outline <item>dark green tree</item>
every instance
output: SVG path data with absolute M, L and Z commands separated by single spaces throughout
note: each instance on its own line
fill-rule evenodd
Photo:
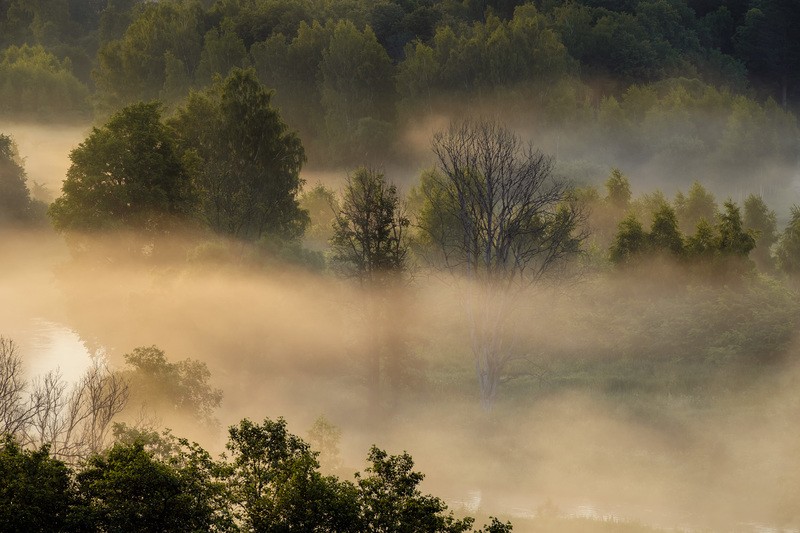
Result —
M 140 103 L 125 108 L 113 116 L 105 126 L 94 128 L 87 139 L 71 152 L 70 158 L 72 162 L 63 185 L 62 194 L 50 207 L 49 214 L 56 229 L 63 231 L 91 231 L 115 229 L 140 230 L 151 233 L 168 231 L 175 223 L 193 216 L 196 208 L 196 197 L 191 178 L 178 156 L 173 133 L 160 122 L 160 105 L 156 103 Z
M 647 249 L 647 234 L 634 214 L 630 214 L 624 219 L 619 224 L 617 232 L 609 252 L 611 261 L 616 264 L 630 264 Z
M 794 205 L 791 209 L 791 218 L 780 237 L 776 251 L 777 264 L 780 270 L 785 273 L 791 275 L 796 275 L 800 270 L 800 206 Z
M 717 252 L 717 244 L 719 239 L 716 233 L 716 228 L 709 223 L 704 217 L 698 223 L 694 234 L 687 238 L 686 249 L 689 257 L 701 261 L 708 261 L 713 259 Z
M 227 76 L 230 70 L 236 67 L 243 67 L 247 56 L 247 50 L 243 41 L 234 31 L 233 22 L 229 19 L 224 19 L 219 28 L 213 28 L 206 33 L 204 39 L 204 44 L 196 74 L 196 80 L 199 85 L 206 85 L 213 80 L 214 75 Z
M 751 232 L 747 231 L 744 227 L 739 208 L 736 204 L 729 200 L 724 203 L 725 210 L 718 215 L 718 220 L 717 229 L 719 237 L 719 241 L 718 248 L 723 255 L 735 256 L 746 258 L 755 246 L 755 239 Z
M 653 251 L 664 251 L 669 253 L 676 257 L 682 256 L 684 252 L 684 246 L 683 237 L 679 229 L 675 212 L 666 202 L 659 210 L 654 213 L 653 219 L 650 231 L 647 237 L 649 245 Z
M 31 117 L 51 119 L 55 116 L 65 118 L 83 118 L 88 115 L 89 107 L 88 100 L 89 92 L 86 86 L 73 75 L 70 59 L 60 59 L 50 51 L 41 46 L 30 46 L 26 44 L 19 47 L 13 45 L 0 52 L 0 114 L 6 117 Z
M 760 81 L 773 89 L 775 95 L 785 108 L 794 89 L 800 79 L 800 39 L 797 35 L 796 29 L 800 21 L 800 13 L 794 0 L 752 0 L 743 22 L 736 30 L 735 45 L 738 55 L 743 58 L 751 73 Z
M 182 62 L 192 75 L 199 62 L 203 46 L 204 24 L 204 11 L 200 0 L 184 0 L 176 2 L 144 2 L 129 15 L 127 1 L 115 0 L 110 6 L 106 29 L 109 37 L 119 30 L 118 24 L 124 23 L 127 16 L 133 17 L 121 38 L 109 41 L 102 45 L 97 53 L 96 66 L 92 74 L 97 88 L 97 100 L 101 109 L 112 109 L 141 100 L 157 99 L 165 86 L 168 64 L 166 60 L 168 53 Z M 121 17 L 119 21 L 113 19 Z
M 178 133 L 182 150 L 194 163 L 195 176 L 198 185 L 203 217 L 208 225 L 217 232 L 241 239 L 256 240 L 265 235 L 291 239 L 301 236 L 308 222 L 307 213 L 299 207 L 297 198 L 302 182 L 298 175 L 306 157 L 299 138 L 287 126 L 276 109 L 271 106 L 271 92 L 257 81 L 254 70 L 234 69 L 228 77 L 202 92 L 192 93 L 186 105 L 180 109 L 170 123 Z
M 699 182 L 695 181 L 690 188 L 687 195 L 680 192 L 676 195 L 674 206 L 680 229 L 684 233 L 688 233 L 694 230 L 701 218 L 711 223 L 715 222 L 717 211 L 717 205 L 713 195 L 704 188 Z
M 338 203 L 335 191 L 321 184 L 317 184 L 309 190 L 305 191 L 300 195 L 299 206 L 309 214 L 309 224 L 304 234 L 304 242 L 313 249 L 321 250 L 328 249 L 333 233 Z
M 80 521 L 91 530 L 114 532 L 147 532 L 158 531 L 171 532 L 223 530 L 231 523 L 226 510 L 218 508 L 219 502 L 207 488 L 211 481 L 209 475 L 197 461 L 188 461 L 181 465 L 181 456 L 176 456 L 169 461 L 157 459 L 145 449 L 142 442 L 138 441 L 128 445 L 118 443 L 107 451 L 90 459 L 86 465 L 77 475 L 80 498 L 84 508 Z
M 285 421 L 280 418 L 276 421 L 267 419 L 260 425 L 246 419 L 230 429 L 227 447 L 230 453 L 231 473 L 229 480 L 233 503 L 246 530 L 284 532 L 298 531 L 343 532 L 364 532 L 358 510 L 355 485 L 330 477 L 324 477 L 318 471 L 317 456 L 302 439 L 288 432 Z
M 368 25 L 362 32 L 350 21 L 342 20 L 336 24 L 320 64 L 321 93 L 329 142 L 335 149 L 330 157 L 355 156 L 360 158 L 373 157 L 382 150 L 389 141 L 389 122 L 392 118 L 391 96 L 392 84 L 392 65 L 389 57 Z
M 4 435 L 0 445 L 0 516 L 0 530 L 11 532 L 48 532 L 69 530 L 71 514 L 76 503 L 70 469 L 62 462 L 50 457 L 48 448 L 44 447 L 38 450 L 25 450 L 8 435 Z
M 407 234 L 409 223 L 397 194 L 395 186 L 387 182 L 382 172 L 361 167 L 348 177 L 335 219 L 331 241 L 331 258 L 338 272 L 345 277 L 356 280 L 363 290 L 364 303 L 359 306 L 365 322 L 370 324 L 367 329 L 366 353 L 367 382 L 371 397 L 370 404 L 374 409 L 380 407 L 382 382 L 387 380 L 396 389 L 404 374 L 406 357 L 403 334 L 405 330 L 400 324 L 399 314 L 404 310 L 401 287 L 407 266 L 408 239 Z
M 776 213 L 769 209 L 761 196 L 751 194 L 744 201 L 744 216 L 743 223 L 745 228 L 754 233 L 755 237 L 755 248 L 753 252 L 753 258 L 757 266 L 763 270 L 773 269 L 774 263 L 771 253 L 771 248 L 778 238 Z
M 396 456 L 392 456 L 373 445 L 368 455 L 368 460 L 371 464 L 366 470 L 366 475 L 356 474 L 359 493 L 360 512 L 366 531 L 378 533 L 459 533 L 468 531 L 474 522 L 473 518 L 455 519 L 452 514 L 444 515 L 447 507 L 441 499 L 421 493 L 418 486 L 424 478 L 423 473 L 413 471 L 414 462 L 408 453 Z
M 331 239 L 332 259 L 344 275 L 356 279 L 364 285 L 375 285 L 388 277 L 395 276 L 405 270 L 408 245 L 406 233 L 410 222 L 403 211 L 395 186 L 387 182 L 383 173 L 362 167 L 348 176 L 340 206 L 335 216 L 333 235 Z
M 605 183 L 607 193 L 605 201 L 619 212 L 623 212 L 628 209 L 632 195 L 628 178 L 618 169 L 614 168 Z
M 33 221 L 43 205 L 39 202 L 31 199 L 29 190 L 26 183 L 27 179 L 16 145 L 11 137 L 0 133 L 0 226 L 15 225 L 19 226 Z

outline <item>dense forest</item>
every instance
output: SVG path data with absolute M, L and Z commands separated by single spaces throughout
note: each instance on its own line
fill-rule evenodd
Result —
M 0 0 L 0 301 L 0 529 L 11 531 L 481 531 L 650 531 L 675 530 L 746 531 L 800 527 L 800 464 L 798 327 L 800 323 L 800 138 L 800 11 L 794 0 Z M 30 138 L 56 137 L 72 131 L 68 153 L 30 152 Z M 82 354 L 46 367 L 42 353 L 66 353 L 65 339 L 74 337 Z M 63 161 L 63 177 L 30 172 L 44 159 Z

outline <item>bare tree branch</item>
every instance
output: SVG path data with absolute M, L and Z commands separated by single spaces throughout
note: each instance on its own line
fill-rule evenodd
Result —
M 465 294 L 473 354 L 484 407 L 490 409 L 496 395 L 498 384 L 505 380 L 510 350 L 503 329 L 515 299 L 525 287 L 554 272 L 579 250 L 580 243 L 586 236 L 582 229 L 583 213 L 572 197 L 569 182 L 554 175 L 552 160 L 529 144 L 524 144 L 516 134 L 495 121 L 463 121 L 435 134 L 431 148 L 438 159 L 438 169 L 432 175 L 433 183 L 423 191 L 434 215 L 425 229 L 439 250 L 444 265 L 448 270 L 465 276 L 468 282 Z

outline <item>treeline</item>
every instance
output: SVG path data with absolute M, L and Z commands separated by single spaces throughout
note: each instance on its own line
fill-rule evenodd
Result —
M 0 444 L 0 470 L 5 481 L 0 489 L 0 526 L 5 531 L 58 532 L 101 531 L 232 531 L 419 532 L 443 533 L 472 531 L 501 533 L 511 531 L 511 524 L 492 519 L 492 524 L 473 531 L 474 518 L 456 519 L 441 499 L 422 493 L 418 487 L 425 475 L 413 470 L 414 463 L 407 453 L 395 456 L 373 446 L 367 456 L 369 466 L 352 481 L 320 473 L 319 455 L 306 441 L 288 432 L 284 419 L 257 424 L 246 419 L 230 429 L 226 456 L 216 459 L 198 445 L 165 433 L 143 432 L 117 425 L 117 441 L 110 447 L 73 466 L 50 456 L 47 446 L 37 450 L 24 449 L 8 434 Z
M 791 218 L 782 232 L 778 231 L 777 216 L 760 195 L 751 194 L 744 199 L 743 209 L 729 198 L 720 209 L 714 195 L 696 180 L 685 194 L 679 190 L 671 201 L 660 190 L 634 198 L 628 178 L 618 169 L 614 169 L 605 183 L 605 196 L 593 187 L 578 190 L 577 195 L 590 212 L 587 222 L 592 231 L 588 249 L 619 267 L 628 268 L 640 266 L 655 258 L 670 258 L 674 263 L 703 274 L 705 280 L 729 281 L 728 273 L 738 277 L 759 271 L 770 274 L 781 272 L 793 276 L 798 270 L 798 223 L 800 216 L 797 206 L 792 207 Z
M 321 531 L 342 532 L 395 531 L 472 532 L 473 518 L 456 519 L 440 498 L 423 494 L 418 487 L 425 475 L 413 470 L 414 462 L 406 452 L 395 457 L 374 446 L 368 453 L 368 468 L 350 481 L 320 472 L 320 458 L 327 472 L 342 473 L 338 429 L 320 416 L 309 432 L 309 439 L 318 451 L 300 437 L 289 433 L 284 419 L 257 424 L 245 419 L 228 430 L 227 454 L 215 459 L 199 445 L 173 436 L 168 430 L 161 434 L 141 422 L 142 414 L 166 416 L 184 423 L 214 427 L 217 423 L 213 416 L 223 394 L 209 384 L 210 374 L 205 364 L 189 359 L 172 363 L 156 346 L 140 347 L 125 355 L 126 367 L 116 370 L 98 362 L 70 387 L 55 370 L 32 381 L 24 376 L 23 361 L 14 342 L 0 337 L 0 520 L 2 531 Z M 508 532 L 512 527 L 495 519 L 479 532 Z M 136 418 L 134 426 L 118 420 Z
M 723 171 L 743 177 L 753 169 L 753 158 L 776 157 L 778 163 L 793 162 L 798 137 L 795 117 L 787 112 L 797 99 L 798 41 L 790 29 L 798 15 L 788 0 L 754 0 L 738 3 L 661 0 L 614 2 L 435 1 L 325 2 L 320 0 L 121 2 L 51 0 L 32 3 L 7 0 L 0 8 L 4 53 L 0 100 L 7 116 L 94 111 L 104 117 L 130 103 L 158 99 L 170 106 L 178 105 L 192 89 L 201 89 L 234 67 L 254 67 L 261 82 L 276 91 L 275 101 L 318 165 L 373 163 L 405 155 L 401 131 L 422 114 L 455 112 L 465 106 L 504 109 L 508 116 L 553 129 L 561 138 L 559 159 L 602 158 L 601 164 L 613 164 L 619 150 L 637 162 L 654 160 L 657 170 L 668 171 L 668 162 L 678 160 L 691 172 L 703 176 L 719 162 L 727 163 Z

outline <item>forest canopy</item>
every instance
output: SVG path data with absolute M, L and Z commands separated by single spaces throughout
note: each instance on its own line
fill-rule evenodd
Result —
M 297 131 L 314 166 L 381 164 L 390 159 L 402 159 L 409 149 L 403 137 L 404 128 L 428 114 L 456 114 L 461 105 L 498 110 L 502 118 L 547 131 L 559 139 L 560 160 L 589 161 L 607 168 L 625 159 L 643 170 L 667 177 L 676 161 L 682 171 L 714 181 L 743 180 L 758 172 L 766 183 L 786 181 L 782 166 L 792 166 L 799 142 L 794 113 L 800 104 L 800 38 L 790 29 L 800 22 L 791 0 L 747 0 L 730 5 L 724 1 L 666 0 L 593 1 L 445 0 L 323 2 L 319 0 L 218 1 L 176 0 L 157 2 L 48 0 L 34 3 L 7 0 L 0 5 L 0 114 L 9 117 L 73 117 L 91 110 L 101 119 L 132 103 L 159 99 L 169 111 L 182 104 L 192 90 L 203 90 L 235 68 L 253 67 L 260 81 L 275 92 L 272 100 L 291 129 Z M 774 164 L 769 176 L 756 162 L 767 156 Z

